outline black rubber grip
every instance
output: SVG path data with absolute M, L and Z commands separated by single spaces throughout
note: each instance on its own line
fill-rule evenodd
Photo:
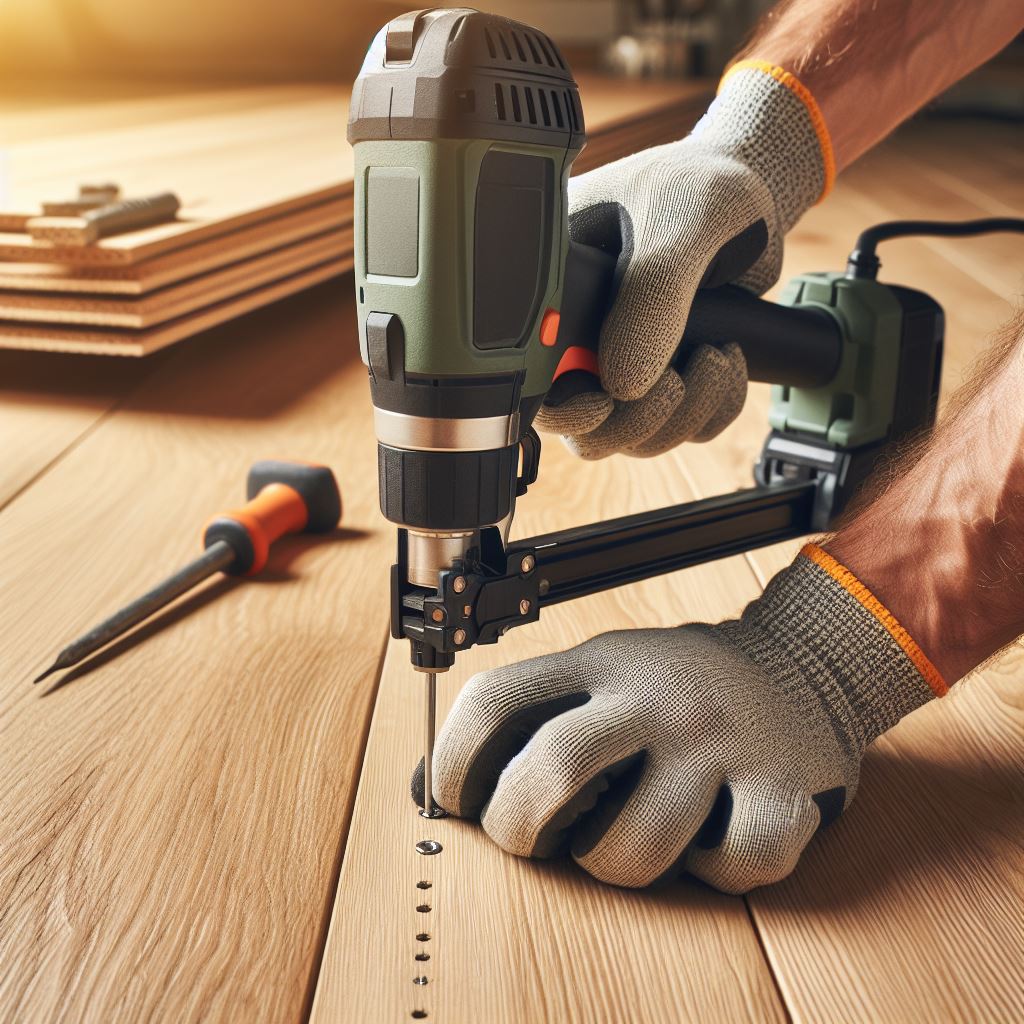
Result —
M 760 298 L 735 285 L 700 290 L 692 304 L 685 331 L 672 363 L 681 369 L 693 348 L 700 344 L 722 345 L 731 341 L 739 345 L 746 358 L 750 380 L 794 386 L 811 387 L 824 385 L 833 378 L 838 367 L 842 345 L 841 327 L 834 317 L 822 310 L 786 307 Z M 615 293 L 615 255 L 593 247 L 570 242 L 558 336 L 570 345 L 596 349 L 600 328 Z M 595 389 L 594 377 L 581 371 L 571 371 L 556 380 L 545 401 L 557 405 L 582 392 Z
M 249 501 L 265 487 L 273 483 L 284 483 L 300 494 L 306 506 L 308 518 L 303 533 L 323 533 L 334 529 L 341 519 L 342 503 L 339 488 L 333 472 L 328 466 L 278 460 L 262 460 L 252 465 L 247 478 L 246 496 Z
M 203 539 L 204 549 L 209 548 L 219 541 L 225 542 L 234 551 L 235 559 L 224 571 L 230 575 L 243 575 L 249 572 L 255 562 L 255 550 L 252 539 L 243 524 L 234 519 L 224 516 L 218 516 L 207 525 Z
M 413 528 L 444 530 L 475 529 L 484 524 L 498 523 L 511 512 L 516 490 L 519 445 L 481 451 L 421 451 L 400 449 L 378 444 L 378 467 L 381 511 L 387 519 L 399 525 Z

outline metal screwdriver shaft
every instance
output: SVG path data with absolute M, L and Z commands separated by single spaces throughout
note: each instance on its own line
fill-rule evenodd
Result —
M 436 708 L 436 672 L 428 671 L 425 674 L 426 689 L 425 700 L 425 733 L 423 795 L 423 806 L 420 812 L 421 816 L 428 818 L 444 817 L 445 812 L 434 804 L 432 793 L 432 760 L 435 736 Z
M 224 541 L 217 541 L 182 569 L 105 620 L 61 651 L 52 665 L 33 681 L 38 683 L 53 673 L 74 666 L 215 573 L 227 569 L 236 558 L 234 550 Z
M 111 616 L 61 651 L 52 665 L 33 681 L 37 683 L 53 673 L 74 666 L 215 573 L 220 572 L 236 575 L 257 573 L 265 566 L 271 545 L 280 538 L 293 533 L 322 533 L 337 527 L 341 514 L 341 497 L 333 474 L 327 466 L 268 460 L 253 465 L 247 478 L 247 505 L 216 517 L 207 525 L 204 536 L 204 553 L 183 568 Z

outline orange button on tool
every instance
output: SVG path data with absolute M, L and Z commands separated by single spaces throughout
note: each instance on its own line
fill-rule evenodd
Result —
M 541 343 L 546 346 L 550 347 L 556 344 L 559 329 L 560 315 L 559 311 L 549 307 L 545 312 L 542 319 L 539 332 Z

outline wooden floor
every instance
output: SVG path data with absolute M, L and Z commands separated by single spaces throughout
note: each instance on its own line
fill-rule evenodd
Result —
M 950 695 L 915 714 L 869 751 L 855 807 L 812 845 L 791 879 L 741 900 L 687 882 L 652 894 L 606 888 L 566 865 L 536 865 L 501 854 L 470 822 L 421 820 L 408 800 L 408 774 L 418 754 L 422 685 L 387 635 L 387 571 L 395 538 L 376 510 L 376 461 L 365 372 L 358 360 L 351 281 L 346 276 L 138 363 L 3 351 L 0 364 L 0 1020 L 401 1022 L 419 1011 L 444 1024 L 669 1021 L 1021 1020 L 1024 1016 L 1024 653 L 1019 646 Z M 263 579 L 211 583 L 63 684 L 42 692 L 29 683 L 61 644 L 198 549 L 201 525 L 212 512 L 239 500 L 248 463 L 275 454 L 330 462 L 346 498 L 344 527 L 324 540 L 283 543 Z M 859 229 L 898 216 L 976 216 L 1024 210 L 1024 159 L 1019 131 L 1005 126 L 927 121 L 909 128 L 852 169 L 790 235 L 785 274 L 840 267 Z M 740 420 L 716 442 L 652 460 L 581 464 L 549 442 L 539 484 L 522 503 L 516 528 L 522 535 L 745 486 L 765 428 L 766 392 L 757 387 Z M 719 618 L 736 612 L 794 552 L 789 544 L 558 607 L 495 648 L 470 653 L 440 685 L 444 705 L 478 668 L 563 647 L 610 628 Z M 1023 242 L 1011 237 L 960 242 L 916 239 L 885 244 L 883 278 L 928 290 L 947 308 L 947 393 L 1022 289 Z M 444 853 L 428 859 L 413 852 L 416 838 L 441 840 Z

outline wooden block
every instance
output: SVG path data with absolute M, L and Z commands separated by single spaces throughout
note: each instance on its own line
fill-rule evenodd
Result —
M 352 229 L 346 228 L 303 240 L 139 297 L 107 297 L 0 292 L 0 319 L 53 324 L 81 324 L 142 330 L 195 312 L 213 304 L 268 285 L 329 260 L 351 261 Z
M 52 327 L 0 322 L 0 347 L 55 352 L 72 352 L 104 355 L 143 356 L 217 325 L 343 273 L 352 267 L 351 257 L 330 260 L 261 288 L 206 307 L 196 312 L 148 329 L 132 331 L 118 331 L 114 329 Z
M 42 292 L 140 295 L 323 232 L 330 228 L 341 229 L 351 224 L 351 203 L 346 200 L 337 200 L 311 206 L 276 218 L 270 218 L 222 237 L 192 245 L 127 266 L 103 267 L 86 267 L 58 264 L 0 264 L 0 290 Z
M 99 241 L 89 247 L 53 245 L 41 242 L 26 242 L 23 235 L 0 233 L 0 261 L 47 262 L 87 266 L 126 266 L 211 238 L 221 238 L 241 228 L 334 199 L 350 198 L 352 184 L 349 182 L 257 207 L 255 198 L 249 203 L 251 208 L 235 214 L 222 211 L 244 206 L 241 199 L 235 204 L 222 203 L 221 212 L 215 214 L 201 203 L 185 204 L 180 221 L 143 229 Z

